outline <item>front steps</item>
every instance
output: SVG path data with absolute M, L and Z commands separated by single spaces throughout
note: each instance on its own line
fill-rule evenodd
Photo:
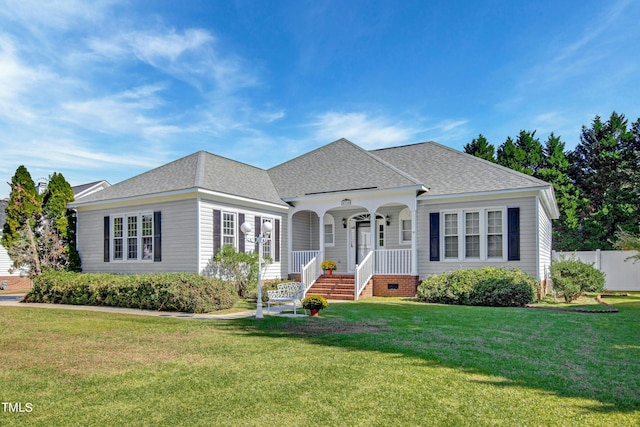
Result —
M 332 300 L 354 300 L 355 284 L 354 275 L 342 274 L 329 274 L 331 275 L 322 274 L 307 292 L 307 295 L 312 294 L 324 296 L 326 298 Z

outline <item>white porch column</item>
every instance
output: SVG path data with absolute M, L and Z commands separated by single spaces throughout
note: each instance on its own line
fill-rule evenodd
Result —
M 415 207 L 410 209 L 411 211 L 411 264 L 411 276 L 418 276 L 418 268 L 417 245 L 417 210 Z
M 321 212 L 323 213 L 318 212 L 319 220 L 319 250 L 323 252 L 324 252 L 325 241 L 324 240 L 324 216 L 325 212 Z
M 288 259 L 287 264 L 288 265 L 287 272 L 289 274 L 292 270 L 292 257 L 291 255 L 293 251 L 292 247 L 293 235 L 292 237 L 293 223 L 292 225 L 293 220 L 293 216 L 294 212 L 289 211 L 287 217 L 288 215 L 287 228 L 287 255 Z

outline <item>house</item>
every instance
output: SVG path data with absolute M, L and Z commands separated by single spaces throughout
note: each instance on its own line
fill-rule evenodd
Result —
M 421 278 L 455 269 L 497 266 L 520 268 L 540 280 L 545 279 L 551 260 L 551 220 L 560 216 L 551 184 L 433 142 L 428 142 L 368 151 L 343 138 L 266 170 L 201 151 L 83 197 L 71 204 L 78 214 L 78 244 L 84 272 L 140 273 L 145 272 L 203 272 L 223 243 L 232 245 L 242 252 L 255 249 L 239 227 L 247 220 L 259 231 L 261 222 L 269 221 L 273 229 L 264 245 L 264 253 L 273 260 L 265 274 L 265 278 L 298 277 L 316 292 L 337 298 L 341 292 L 350 299 L 373 295 L 413 296 Z M 332 279 L 322 275 L 320 261 L 331 258 L 339 265 Z

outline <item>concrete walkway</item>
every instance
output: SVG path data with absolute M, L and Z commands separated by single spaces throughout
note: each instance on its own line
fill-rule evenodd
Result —
M 255 317 L 257 310 L 248 310 L 234 313 L 218 314 L 199 314 L 179 312 L 169 312 L 128 308 L 101 306 L 91 306 L 60 304 L 32 303 L 23 303 L 19 302 L 23 295 L 0 295 L 0 307 L 7 306 L 15 307 L 78 310 L 123 314 L 174 318 L 198 320 L 229 320 Z M 294 316 L 288 313 L 283 314 L 284 311 L 292 311 L 292 305 L 283 305 L 272 307 L 269 314 L 264 307 L 263 312 L 264 316 L 271 315 Z M 304 316 L 299 313 L 298 316 Z

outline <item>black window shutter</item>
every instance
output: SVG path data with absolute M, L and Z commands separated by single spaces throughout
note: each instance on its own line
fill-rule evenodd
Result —
M 213 210 L 213 255 L 215 256 L 219 251 L 221 247 L 221 210 Z
M 254 219 L 254 228 L 255 236 L 257 237 L 261 232 L 261 219 L 259 216 L 255 216 Z M 255 247 L 255 251 L 259 251 L 259 247 L 257 242 L 256 241 Z
M 274 230 L 274 262 L 279 262 L 280 260 L 280 221 L 279 219 L 275 219 Z
M 110 262 L 110 249 L 109 245 L 110 239 L 110 217 L 105 215 L 104 220 L 104 262 Z
M 241 227 L 245 220 L 245 216 L 243 213 L 239 213 L 238 216 L 238 249 L 239 252 L 244 253 L 245 251 L 245 245 L 246 237 L 243 232 L 242 233 Z
M 162 262 L 162 254 L 161 217 L 161 211 L 155 211 L 154 214 L 154 258 L 154 262 Z
M 440 214 L 437 212 L 433 213 L 430 213 L 430 225 L 429 227 L 430 231 L 430 235 L 429 239 L 430 243 L 430 261 L 440 261 L 439 252 L 440 245 L 439 242 L 439 230 L 440 232 L 439 222 Z
M 519 210 L 518 206 L 513 208 L 508 208 L 508 242 L 508 260 L 513 261 L 520 260 L 520 244 L 519 215 Z

